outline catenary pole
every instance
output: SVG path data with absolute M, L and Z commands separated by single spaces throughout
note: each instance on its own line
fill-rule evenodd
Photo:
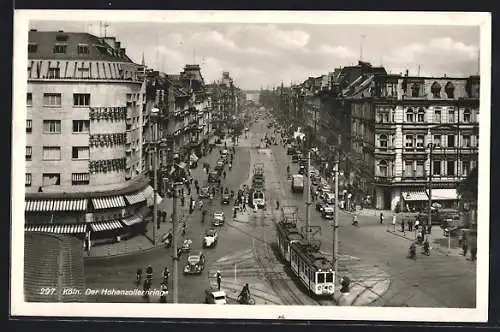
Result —
M 335 206 L 334 213 L 335 215 L 333 229 L 333 253 L 332 261 L 333 259 L 335 277 L 337 280 L 338 262 L 338 239 L 339 217 L 339 211 L 338 213 L 339 206 L 338 202 L 339 192 L 339 162 L 340 154 L 339 152 L 340 146 L 338 143 L 337 147 L 335 165 Z
M 173 277 L 173 286 L 172 284 L 173 292 L 173 303 L 178 303 L 178 266 L 179 258 L 177 252 L 177 246 L 178 229 L 177 204 L 177 200 L 178 190 L 177 185 L 174 181 L 173 199 L 172 222 L 173 223 L 172 230 L 172 247 L 173 267 L 172 271 Z

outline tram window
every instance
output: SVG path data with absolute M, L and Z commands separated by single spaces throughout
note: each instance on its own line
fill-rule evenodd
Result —
M 327 273 L 326 274 L 326 282 L 328 283 L 332 283 L 333 281 L 333 273 L 331 272 Z
M 321 273 L 321 272 L 317 274 L 317 279 L 318 279 L 317 283 L 324 283 L 325 281 L 325 273 Z

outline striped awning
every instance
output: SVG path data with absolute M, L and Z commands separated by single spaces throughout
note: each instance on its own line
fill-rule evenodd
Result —
M 47 233 L 68 234 L 75 234 L 84 233 L 86 230 L 86 224 L 69 224 L 65 225 L 57 224 L 47 224 L 43 225 L 25 225 L 25 232 L 40 232 Z
M 92 198 L 92 202 L 95 209 L 103 209 L 116 208 L 125 207 L 126 205 L 123 196 L 108 196 L 110 197 Z
M 142 190 L 140 191 L 130 195 L 125 195 L 125 197 L 129 204 L 136 204 L 141 202 L 146 201 L 146 197 L 144 194 L 144 190 Z
M 458 198 L 457 190 L 455 189 L 432 189 L 432 200 L 457 200 Z M 428 193 L 428 189 L 426 192 Z
M 76 200 L 29 200 L 25 201 L 25 211 L 30 212 L 57 211 L 84 211 L 87 209 L 88 199 L 78 199 Z
M 402 192 L 402 196 L 405 201 L 424 201 L 428 200 L 428 196 L 426 192 L 424 191 L 412 191 L 410 192 Z
M 134 215 L 135 216 L 130 216 L 126 218 L 122 219 L 122 222 L 127 226 L 131 226 L 141 222 L 144 221 L 142 217 Z
M 111 221 L 99 222 L 91 223 L 91 227 L 93 232 L 108 231 L 123 228 L 123 226 L 121 222 L 117 220 L 113 220 Z

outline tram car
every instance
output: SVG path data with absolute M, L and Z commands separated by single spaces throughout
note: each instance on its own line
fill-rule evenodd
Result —
M 290 243 L 303 241 L 303 236 L 297 228 L 295 223 L 286 220 L 282 220 L 277 225 L 277 241 L 279 252 L 281 257 L 286 263 L 288 266 L 290 263 Z
M 320 252 L 318 247 L 306 243 L 305 239 L 297 227 L 295 222 L 291 222 L 285 218 L 277 224 L 277 239 L 279 252 L 286 265 L 290 267 L 292 272 L 305 287 L 310 292 L 316 296 L 330 296 L 334 294 L 334 273 L 330 261 Z
M 319 248 L 306 244 L 303 242 L 290 242 L 290 267 L 294 274 L 306 288 L 316 296 L 330 296 L 334 294 L 335 287 L 334 284 L 334 272 L 331 264 L 319 250 Z

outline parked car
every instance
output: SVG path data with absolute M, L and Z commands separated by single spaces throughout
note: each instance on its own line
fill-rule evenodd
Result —
M 218 171 L 213 170 L 208 173 L 208 182 L 211 183 L 217 183 L 220 176 Z
M 205 265 L 205 257 L 204 255 L 201 251 L 193 255 L 189 255 L 187 259 L 187 263 L 184 268 L 184 274 L 201 274 L 204 269 Z
M 334 206 L 328 205 L 323 207 L 322 216 L 324 219 L 332 219 L 334 218 L 335 208 Z
M 294 163 L 298 163 L 299 159 L 300 159 L 298 153 L 297 155 L 296 153 L 292 155 L 292 162 Z
M 321 201 L 317 201 L 316 206 L 316 210 L 321 211 L 319 212 L 323 212 L 324 208 L 328 205 L 325 202 Z
M 216 246 L 218 241 L 218 233 L 217 231 L 213 229 L 209 229 L 205 234 L 203 241 L 203 246 L 206 248 L 212 248 Z
M 212 224 L 212 226 L 220 226 L 224 225 L 225 219 L 224 212 L 220 211 L 216 212 L 214 212 Z
M 325 191 L 322 195 L 322 200 L 327 204 L 335 204 L 335 194 L 330 192 Z

